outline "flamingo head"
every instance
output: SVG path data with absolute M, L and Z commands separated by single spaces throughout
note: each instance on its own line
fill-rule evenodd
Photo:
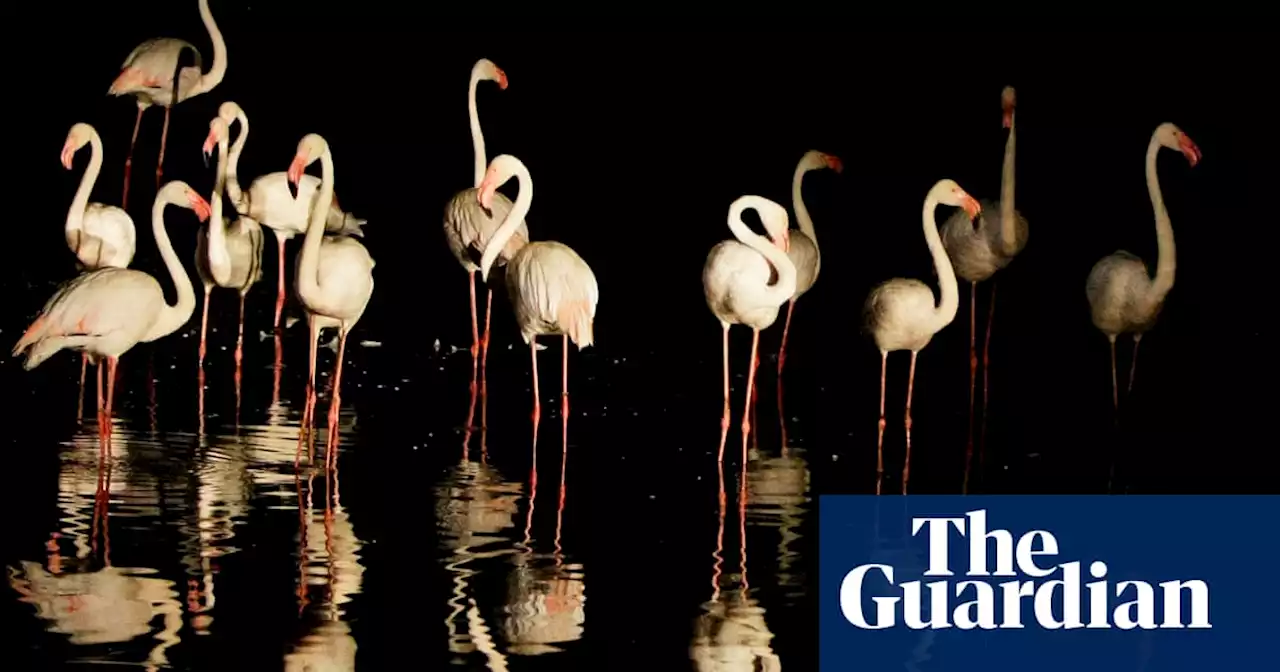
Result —
M 65 169 L 71 169 L 73 160 L 75 153 L 85 145 L 89 143 L 94 133 L 93 127 L 86 123 L 81 122 L 74 125 L 70 130 L 64 144 L 61 154 L 61 162 Z
M 1002 122 L 1003 128 L 1008 129 L 1012 127 L 1013 119 L 1013 115 L 1016 103 L 1015 89 L 1011 86 L 1007 86 L 1003 89 L 1002 96 L 1002 108 L 1003 118 Z
M 971 196 L 954 181 L 949 179 L 945 179 L 938 182 L 933 189 L 939 203 L 962 208 L 972 221 L 981 213 L 981 207 L 978 201 Z
M 219 116 L 210 121 L 210 129 L 202 148 L 203 159 L 207 167 L 214 148 L 225 142 L 228 134 L 228 123 Z
M 501 90 L 505 90 L 508 86 L 508 79 L 506 73 L 499 67 L 488 59 L 482 58 L 477 62 L 473 68 L 473 81 L 478 80 L 487 80 L 496 82 L 498 86 Z
M 236 103 L 232 101 L 225 101 L 219 106 L 218 117 L 222 119 L 228 126 L 236 120 L 238 116 L 243 114 L 242 108 Z
M 1156 136 L 1162 146 L 1179 151 L 1186 157 L 1192 167 L 1196 166 L 1202 157 L 1201 151 L 1191 138 L 1174 124 L 1166 122 L 1160 125 L 1156 131 Z
M 209 219 L 213 211 L 207 200 L 186 183 L 181 181 L 173 181 L 166 184 L 157 195 L 157 201 L 163 198 L 169 202 L 193 210 L 201 223 Z
M 799 169 L 803 171 L 830 169 L 838 173 L 842 172 L 843 168 L 842 161 L 836 156 L 816 150 L 809 150 L 804 156 L 801 161 Z
M 481 183 L 477 188 L 477 200 L 480 205 L 487 210 L 492 211 L 492 201 L 497 188 L 509 181 L 515 173 L 515 165 L 518 161 L 515 157 L 508 155 L 501 155 L 492 159 Z
M 298 186 L 307 166 L 328 151 L 328 144 L 319 134 L 309 134 L 301 140 L 294 158 L 287 172 L 288 181 L 294 200 L 298 198 Z

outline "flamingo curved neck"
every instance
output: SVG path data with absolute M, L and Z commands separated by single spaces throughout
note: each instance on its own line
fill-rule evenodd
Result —
M 764 200 L 757 197 L 746 197 L 735 201 L 731 206 L 728 217 L 728 225 L 737 240 L 761 254 L 774 267 L 778 275 L 777 282 L 772 285 L 765 285 L 760 295 L 763 300 L 779 306 L 789 300 L 794 294 L 797 280 L 795 266 L 786 253 L 780 249 L 767 237 L 754 233 L 741 219 L 742 213 L 747 209 L 754 209 L 761 213 Z
M 1009 256 L 1016 252 L 1016 222 L 1014 194 L 1015 190 L 1016 115 L 1016 110 L 1010 113 L 1010 125 L 1003 159 L 1000 204 L 1001 224 L 1001 241 L 1004 253 Z
M 1154 303 L 1162 302 L 1174 284 L 1176 266 L 1176 248 L 1172 226 L 1164 200 L 1158 178 L 1157 157 L 1162 146 L 1157 136 L 1153 134 L 1146 154 L 1146 180 L 1150 198 L 1154 212 L 1158 251 L 1158 257 L 1154 281 L 1152 283 L 1148 300 Z
M 793 176 L 792 194 L 793 206 L 799 228 L 817 247 L 816 233 L 811 217 L 803 200 L 802 191 L 802 185 L 805 174 L 811 170 L 802 163 L 797 167 Z
M 211 207 L 207 236 L 207 260 L 212 279 L 221 286 L 230 281 L 231 265 L 226 240 L 226 228 L 223 216 L 222 192 L 225 187 L 229 160 L 227 156 L 227 139 L 225 135 L 219 139 L 218 148 L 217 176 L 210 201 Z
M 470 127 L 473 143 L 474 167 L 473 187 L 479 187 L 484 178 L 487 169 L 486 146 L 478 115 L 478 109 L 476 95 L 479 82 L 481 78 L 478 69 L 471 76 L 468 93 L 468 106 Z
M 499 254 L 513 235 L 530 210 L 533 193 L 531 174 L 523 163 L 517 161 L 514 170 L 514 176 L 518 182 L 518 195 L 510 211 L 486 246 L 480 264 L 482 275 L 486 280 L 490 268 Z
M 91 155 L 90 162 L 83 175 L 68 211 L 64 230 L 68 233 L 83 230 L 83 220 L 91 192 L 101 169 L 103 148 L 100 138 L 95 129 L 90 135 Z
M 944 248 L 939 234 L 935 216 L 935 212 L 939 202 L 937 196 L 930 193 L 923 206 L 922 217 L 926 242 L 931 253 L 939 281 L 940 293 L 940 301 L 934 312 L 936 329 L 934 333 L 952 322 L 956 316 L 959 303 L 957 281 L 951 261 Z
M 153 234 L 165 266 L 168 271 L 177 291 L 177 302 L 172 307 L 166 303 L 161 309 L 158 318 L 141 341 L 150 342 L 170 334 L 183 326 L 194 312 L 196 301 L 194 290 L 190 279 L 175 251 L 167 234 L 164 216 L 166 206 L 177 202 L 168 196 L 158 196 L 153 207 L 152 218 Z
M 236 119 L 240 126 L 240 131 L 234 143 L 232 143 L 226 169 L 225 189 L 232 202 L 234 209 L 241 215 L 247 216 L 249 212 L 249 204 L 247 196 L 243 191 L 238 180 L 238 163 L 249 133 L 249 126 L 246 114 L 241 110 L 237 112 Z
M 313 207 L 297 268 L 296 283 L 298 295 L 313 301 L 319 298 L 321 287 L 318 271 L 318 263 L 328 210 L 323 207 Z M 315 203 L 319 204 L 331 202 L 334 186 L 334 164 L 330 150 L 326 144 L 320 157 L 322 168 L 321 182 L 318 188 L 319 194 Z
M 219 84 L 225 76 L 227 68 L 227 50 L 223 36 L 213 17 L 207 0 L 199 0 L 199 13 L 211 39 L 213 51 L 213 59 L 210 71 L 202 74 L 194 90 L 191 95 L 210 91 Z

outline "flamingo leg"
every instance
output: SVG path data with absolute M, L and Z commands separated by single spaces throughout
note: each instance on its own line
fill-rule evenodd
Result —
M 146 107 L 139 105 L 134 128 L 132 133 L 130 147 L 125 161 L 124 182 L 121 206 L 122 209 L 127 209 L 129 189 L 130 184 L 132 159 L 140 127 L 141 120 Z
M 1143 334 L 1135 334 L 1133 339 L 1134 343 L 1133 352 L 1126 395 L 1131 395 L 1136 371 L 1136 364 L 1139 345 Z
M 77 406 L 77 417 L 78 421 L 83 421 L 83 403 L 84 391 L 88 362 L 88 355 L 82 353 L 82 366 L 79 381 L 79 398 Z
M 327 462 L 331 468 L 336 465 L 337 449 L 337 432 L 341 401 L 341 381 L 347 331 L 344 327 L 339 333 L 339 343 L 328 416 L 328 441 L 326 447 L 326 454 Z
M 1116 348 L 1115 343 L 1116 339 L 1114 335 L 1108 335 L 1111 359 L 1111 379 L 1113 390 L 1113 402 L 1115 413 L 1119 413 L 1118 402 L 1118 389 L 1116 359 Z M 1116 420 L 1118 423 L 1118 415 Z
M 280 320 L 285 299 L 285 245 L 286 239 L 283 233 L 279 231 L 274 231 L 277 242 L 278 262 L 277 299 L 274 315 L 273 329 L 278 330 L 280 326 Z
M 490 326 L 491 308 L 493 293 L 492 289 L 488 289 L 486 302 L 484 332 L 481 341 L 481 368 L 487 366 L 487 356 L 490 340 Z
M 118 357 L 107 357 L 106 392 L 106 410 L 105 415 L 106 419 L 105 432 L 107 439 L 108 450 L 110 450 L 110 429 L 113 418 L 114 400 L 114 386 L 116 381 Z
M 718 460 L 722 461 L 727 433 L 730 422 L 730 386 L 729 363 L 729 324 L 722 324 L 723 362 L 723 411 L 721 423 L 722 431 Z
M 478 360 L 480 340 L 478 321 L 476 291 L 475 272 L 469 272 L 469 278 L 471 317 L 472 341 L 470 352 L 473 359 L 473 368 Z
M 303 420 L 299 439 L 298 454 L 300 455 L 302 443 L 310 433 L 313 417 L 316 394 L 315 387 L 315 377 L 319 330 L 314 314 L 308 317 L 309 325 L 309 376 L 306 388 L 306 400 L 304 407 Z M 308 441 L 308 461 L 314 460 L 313 442 Z
M 758 352 L 759 330 L 753 328 L 753 335 L 749 374 L 747 380 L 747 391 L 742 424 L 743 442 L 743 463 L 747 458 L 747 443 L 751 426 L 750 417 L 751 404 L 754 391 L 754 380 L 758 366 Z
M 536 337 L 530 337 L 529 341 L 532 365 L 533 399 L 533 406 L 532 419 L 535 430 L 536 431 L 540 418 L 540 398 L 537 368 L 537 356 Z
M 917 351 L 911 351 L 906 407 L 904 417 L 904 423 L 906 439 L 905 443 L 906 447 L 902 480 L 902 494 L 907 494 L 907 490 L 909 475 L 911 451 L 911 429 L 912 425 L 911 404 L 917 355 Z
M 784 328 L 778 358 L 778 375 L 781 376 L 784 368 L 786 356 L 786 347 L 789 333 L 789 329 L 795 308 L 795 300 L 793 297 L 788 303 L 787 316 L 784 323 Z
M 105 420 L 106 406 L 105 408 L 104 385 L 103 379 L 104 373 L 104 368 L 100 361 L 97 367 L 97 421 L 100 434 L 104 432 L 106 427 Z
M 204 299 L 202 311 L 201 336 L 198 353 L 198 357 L 200 368 L 203 368 L 204 361 L 206 356 L 207 336 L 207 329 L 209 310 L 209 305 L 212 286 L 205 284 L 204 291 Z
M 171 106 L 164 107 L 165 115 L 162 131 L 159 155 L 156 170 L 156 185 L 157 191 L 160 187 L 163 171 L 163 164 L 166 146 L 168 128 L 170 120 Z
M 974 431 L 975 409 L 976 376 L 977 370 L 976 337 L 976 282 L 970 282 L 970 300 L 969 331 L 970 339 L 969 362 L 970 379 L 969 400 L 968 429 L 966 444 L 964 481 L 962 488 L 962 492 L 967 494 L 972 462 L 974 444 L 973 435 Z
M 881 494 L 883 475 L 883 436 L 886 425 L 885 408 L 886 373 L 888 351 L 881 350 L 881 357 L 880 393 L 877 448 L 877 468 L 876 495 Z
M 983 379 L 983 403 L 981 417 L 979 437 L 979 449 L 978 462 L 981 473 L 985 462 L 985 446 L 987 430 L 987 424 L 989 409 L 989 365 L 990 359 L 989 355 L 993 324 L 996 293 L 996 283 L 993 279 L 982 357 Z
M 567 427 L 567 418 L 569 414 L 568 368 L 569 339 L 568 335 L 563 335 L 562 376 L 562 396 L 561 411 L 562 417 Z

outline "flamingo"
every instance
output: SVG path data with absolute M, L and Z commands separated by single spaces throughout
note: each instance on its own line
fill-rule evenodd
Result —
M 227 171 L 226 190 L 237 213 L 273 230 L 277 244 L 277 300 L 272 329 L 278 329 L 285 298 L 285 243 L 296 235 L 307 233 L 310 214 L 318 202 L 320 179 L 305 173 L 299 181 L 297 199 L 291 191 L 286 172 L 274 172 L 255 178 L 247 192 L 243 191 L 238 180 L 238 162 L 249 132 L 247 115 L 237 103 L 228 100 L 220 106 L 218 116 L 229 126 L 238 121 L 240 125 L 240 133 L 231 146 Z M 330 198 L 325 223 L 325 233 L 363 237 L 362 227 L 368 222 L 341 211 L 336 193 Z
M 790 236 L 788 215 L 784 207 L 766 198 L 748 195 L 738 198 L 729 208 L 728 225 L 737 240 L 726 240 L 717 244 L 709 253 L 702 274 L 704 293 L 708 306 L 721 324 L 723 351 L 723 392 L 722 439 L 718 459 L 723 460 L 724 445 L 723 438 L 730 422 L 729 393 L 729 329 L 732 324 L 742 324 L 753 328 L 753 337 L 742 429 L 744 438 L 742 459 L 746 460 L 746 439 L 750 429 L 749 413 L 758 358 L 759 332 L 774 323 L 782 304 L 792 299 L 797 287 L 797 267 L 788 254 Z M 756 235 L 740 218 L 747 208 L 756 210 L 769 236 Z
M 101 169 L 103 149 L 101 139 L 94 127 L 84 122 L 73 125 L 68 134 L 61 153 L 61 163 L 68 171 L 72 168 L 74 155 L 88 143 L 91 147 L 90 164 L 83 175 L 69 209 L 65 227 L 66 241 L 77 258 L 81 270 L 93 271 L 103 268 L 128 268 L 136 250 L 136 232 L 133 220 L 122 208 L 88 201 Z M 86 353 L 82 358 L 80 385 L 82 394 L 89 358 Z
M 888 353 L 894 351 L 909 350 L 911 354 L 904 421 L 906 444 L 901 492 L 907 493 L 910 460 L 911 402 L 917 354 L 930 342 L 934 335 L 954 320 L 958 307 L 958 291 L 955 273 L 941 241 L 935 218 L 935 209 L 940 204 L 962 207 L 971 219 L 981 214 L 982 206 L 951 179 L 942 179 L 933 186 L 925 199 L 922 216 L 925 236 L 940 284 L 941 299 L 936 305 L 933 290 L 917 279 L 893 278 L 874 287 L 865 301 L 863 317 L 866 330 L 872 335 L 881 357 L 880 396 L 877 451 L 877 495 L 880 491 L 883 472 L 883 437 L 885 426 L 885 377 Z
M 162 258 L 177 290 L 177 302 L 173 305 L 166 304 L 161 283 L 149 274 L 133 269 L 108 267 L 84 273 L 63 284 L 46 303 L 36 318 L 13 348 L 13 357 L 25 353 L 24 369 L 31 370 L 62 349 L 78 350 L 97 362 L 105 357 L 108 371 L 105 404 L 102 394 L 102 370 L 99 366 L 98 388 L 99 420 L 102 427 L 108 426 L 111 419 L 116 366 L 119 358 L 139 342 L 153 342 L 172 333 L 183 326 L 195 310 L 194 289 L 167 235 L 163 214 L 166 206 L 171 204 L 194 210 L 202 223 L 211 215 L 210 205 L 185 182 L 171 181 L 157 193 L 152 212 L 153 233 Z
M 799 230 L 790 234 L 787 253 L 796 269 L 796 290 L 789 302 L 778 359 L 778 375 L 781 376 L 784 366 L 789 329 L 796 301 L 813 286 L 819 274 L 821 259 L 813 223 L 802 197 L 802 184 L 805 173 L 827 167 L 838 173 L 842 172 L 842 162 L 838 157 L 810 149 L 802 158 L 796 167 L 793 177 L 792 198 Z
M 942 226 L 941 233 L 943 244 L 958 276 L 970 283 L 970 349 L 969 356 L 970 378 L 969 403 L 970 433 L 966 455 L 966 480 L 972 453 L 972 429 L 978 360 L 976 350 L 976 284 L 992 276 L 1007 265 L 1026 245 L 1029 231 L 1027 220 L 1014 206 L 1015 160 L 1016 129 L 1014 124 L 1016 99 L 1014 87 L 1006 86 L 1002 92 L 1002 126 L 1009 130 L 1005 146 L 999 202 L 981 201 L 982 211 L 975 225 L 962 211 L 956 211 Z M 985 410 L 989 397 L 989 350 L 994 313 L 996 287 L 993 279 L 983 351 L 983 435 L 985 444 Z
M 156 171 L 156 183 L 159 190 L 170 115 L 172 105 L 209 91 L 216 87 L 224 78 L 227 66 L 226 44 L 208 6 L 208 0 L 198 0 L 199 13 L 211 39 L 213 50 L 213 61 L 209 72 L 202 73 L 202 60 L 199 50 L 188 41 L 172 38 L 153 38 L 136 47 L 123 62 L 121 72 L 109 88 L 108 95 L 115 96 L 133 95 L 136 99 L 138 109 L 125 166 L 124 186 L 121 208 L 127 208 L 133 152 L 143 114 L 152 105 L 161 105 L 166 110 Z M 183 49 L 189 49 L 194 56 L 195 64 L 177 71 Z
M 323 236 L 326 211 L 318 207 L 313 209 L 296 270 L 296 284 L 298 296 L 307 312 L 310 331 L 309 376 L 303 430 L 310 430 L 316 400 L 315 377 L 318 338 L 323 329 L 332 327 L 339 330 L 339 339 L 328 419 L 329 439 L 326 460 L 331 467 L 336 457 L 334 438 L 339 416 L 342 367 L 347 337 L 362 316 L 371 297 L 374 285 L 372 273 L 375 263 L 366 248 L 349 236 Z M 323 168 L 317 203 L 327 203 L 333 199 L 334 163 L 328 143 L 319 134 L 309 134 L 300 141 L 296 154 L 287 172 L 288 182 L 298 188 L 307 166 L 319 159 Z
M 469 276 L 471 308 L 472 342 L 470 350 L 474 362 L 483 347 L 482 360 L 487 359 L 492 289 L 488 289 L 483 339 L 479 333 L 475 281 L 475 274 L 480 268 L 474 260 L 483 254 L 498 228 L 514 205 L 504 194 L 496 193 L 491 196 L 492 207 L 481 204 L 477 197 L 479 187 L 486 175 L 487 162 L 484 137 L 478 117 L 476 92 L 479 81 L 496 81 L 500 90 L 505 90 L 509 84 L 505 72 L 489 60 L 481 58 L 473 65 L 468 91 L 468 106 L 474 158 L 474 172 L 473 187 L 458 192 L 445 206 L 444 229 L 448 246 Z M 527 224 L 520 218 L 515 232 L 498 252 L 498 266 L 506 265 L 529 240 Z
M 212 196 L 210 200 L 212 212 L 207 226 L 202 228 L 197 238 L 196 267 L 204 288 L 204 294 L 199 351 L 199 361 L 202 369 L 206 353 L 206 340 L 210 294 L 214 286 L 238 290 L 240 299 L 238 338 L 235 353 L 235 361 L 238 367 L 242 359 L 245 298 L 247 293 L 262 276 L 263 237 L 261 228 L 255 220 L 241 216 L 231 228 L 222 215 L 222 195 L 226 182 L 229 125 L 219 116 L 210 121 L 210 132 L 202 147 L 206 160 L 216 144 L 218 150 L 217 175 Z
M 523 340 L 531 347 L 534 407 L 532 415 L 535 428 L 540 418 L 536 336 L 561 334 L 563 343 L 561 414 L 567 418 L 569 411 L 568 376 L 568 347 L 570 340 L 581 350 L 594 344 L 594 320 L 599 294 L 596 278 L 587 263 L 570 247 L 554 240 L 525 243 L 507 262 L 506 283 Z M 488 211 L 494 208 L 496 189 L 514 177 L 518 179 L 519 191 L 516 201 L 486 245 L 480 263 L 481 276 L 486 282 L 490 270 L 518 230 L 524 228 L 524 219 L 530 209 L 533 189 L 531 176 L 524 163 L 512 155 L 500 155 L 491 162 L 476 192 L 477 202 Z
M 1158 257 L 1154 280 L 1149 274 L 1147 265 L 1137 256 L 1122 249 L 1098 261 L 1087 276 L 1086 289 L 1093 323 L 1107 338 L 1110 344 L 1113 403 L 1118 413 L 1119 402 L 1116 366 L 1116 337 L 1122 333 L 1133 334 L 1134 345 L 1127 394 L 1132 390 L 1138 347 L 1143 334 L 1154 325 L 1166 297 L 1173 286 L 1176 267 L 1176 252 L 1172 227 L 1157 176 L 1157 155 L 1162 147 L 1180 151 L 1194 168 L 1202 157 L 1201 152 L 1192 139 L 1174 124 L 1166 122 L 1156 128 L 1149 142 L 1145 162 L 1146 181 L 1155 216 Z

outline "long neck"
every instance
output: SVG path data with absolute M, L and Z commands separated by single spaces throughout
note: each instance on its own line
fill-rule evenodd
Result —
M 1158 250 L 1158 256 L 1155 277 L 1150 290 L 1149 299 L 1156 302 L 1162 301 L 1174 284 L 1176 265 L 1176 249 L 1172 225 L 1164 201 L 1157 174 L 1157 157 L 1161 146 L 1154 134 L 1147 150 L 1146 161 L 1146 181 L 1155 216 L 1155 221 Z
M 816 234 L 811 217 L 803 200 L 802 193 L 802 184 L 804 175 L 810 170 L 802 164 L 797 166 L 793 178 L 792 193 L 793 207 L 800 230 L 817 246 Z
M 924 203 L 922 217 L 926 241 L 933 259 L 940 286 L 941 298 L 934 314 L 937 321 L 939 330 L 952 322 L 956 315 L 959 303 L 957 282 L 953 267 L 940 238 L 935 217 L 935 211 L 939 201 L 931 194 Z
M 201 75 L 197 88 L 197 92 L 206 92 L 217 86 L 225 77 L 227 66 L 227 50 L 223 36 L 215 22 L 208 4 L 208 0 L 199 0 L 199 13 L 211 39 L 213 51 L 213 59 L 210 71 Z
M 209 269 L 214 280 L 220 284 L 229 282 L 231 266 L 226 240 L 226 227 L 223 218 L 222 192 L 225 187 L 229 160 L 227 156 L 227 143 L 225 135 L 219 141 L 218 151 L 217 174 L 211 200 L 211 213 L 208 225 L 208 239 L 207 252 Z
M 487 244 L 482 257 L 480 265 L 482 269 L 488 269 L 492 264 L 527 215 L 531 207 L 533 192 L 531 176 L 527 168 L 522 164 L 517 164 L 514 174 L 517 179 L 519 192 L 515 202 L 500 226 Z
M 316 294 L 320 288 L 318 273 L 318 265 L 321 245 L 324 234 L 328 209 L 323 207 L 313 207 L 298 264 L 296 284 L 298 293 L 303 296 Z M 322 174 L 318 197 L 314 202 L 321 204 L 331 202 L 333 193 L 334 165 L 330 151 L 326 148 L 321 155 Z
M 193 314 L 196 303 L 196 298 L 192 284 L 186 271 L 173 248 L 167 233 L 164 218 L 165 207 L 174 201 L 163 197 L 157 199 L 152 212 L 153 233 L 164 264 L 169 273 L 177 291 L 177 303 L 172 306 L 166 304 L 161 309 L 159 317 L 143 340 L 148 342 L 172 333 L 183 326 Z
M 760 297 L 772 304 L 780 305 L 786 302 L 794 295 L 796 286 L 796 271 L 793 263 L 785 252 L 780 249 L 768 238 L 755 233 L 742 221 L 741 216 L 744 210 L 753 206 L 750 201 L 745 202 L 739 201 L 731 206 L 728 218 L 728 224 L 736 239 L 758 252 L 775 268 L 779 277 L 775 284 L 765 286 Z
M 473 72 L 469 85 L 468 98 L 468 104 L 470 127 L 473 143 L 474 167 L 474 174 L 473 187 L 479 187 L 484 178 L 487 167 L 487 162 L 485 142 L 478 115 L 476 96 L 477 89 L 480 79 L 477 72 Z
M 1010 126 L 1003 159 L 1000 204 L 1001 226 L 1001 242 L 1006 254 L 1014 253 L 1016 245 L 1016 228 L 1014 195 L 1015 189 L 1015 155 L 1016 133 L 1016 111 L 1012 111 L 1010 118 Z
M 246 194 L 242 191 L 238 178 L 238 162 L 246 142 L 249 131 L 249 127 L 246 115 L 240 110 L 236 118 L 240 126 L 240 131 L 234 143 L 232 143 L 226 171 L 225 184 L 227 195 L 231 198 L 233 206 L 239 214 L 247 215 L 249 211 L 249 205 Z
M 89 164 L 81 180 L 68 211 L 65 227 L 66 232 L 82 230 L 83 218 L 91 192 L 101 169 L 103 152 L 101 140 L 96 131 L 90 134 L 91 156 Z

